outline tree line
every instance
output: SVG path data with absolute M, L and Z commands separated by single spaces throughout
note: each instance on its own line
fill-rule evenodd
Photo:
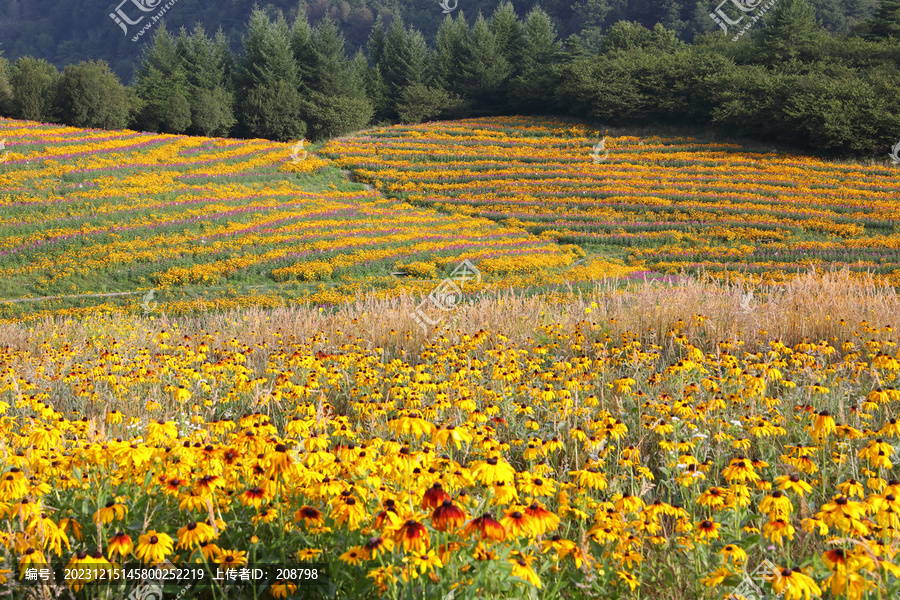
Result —
M 132 85 L 125 87 L 103 60 L 68 65 L 61 72 L 43 59 L 22 56 L 11 64 L 0 56 L 0 114 L 14 118 L 58 122 L 80 127 L 125 128 L 171 133 L 264 138 L 278 140 L 331 138 L 375 124 L 503 114 L 562 114 L 615 125 L 658 123 L 715 126 L 730 134 L 780 142 L 826 152 L 873 155 L 900 140 L 900 0 L 885 0 L 861 33 L 838 35 L 824 31 L 807 0 L 781 0 L 736 43 L 720 31 L 701 35 L 689 44 L 658 23 L 652 30 L 629 20 L 613 24 L 592 47 L 573 35 L 561 42 L 550 15 L 536 7 L 520 18 L 511 2 L 501 3 L 487 19 L 480 14 L 469 24 L 462 9 L 444 19 L 430 45 L 419 31 L 396 18 L 387 28 L 378 17 L 363 48 L 350 55 L 342 31 L 327 14 L 313 26 L 302 10 L 290 24 L 279 11 L 254 9 L 245 27 L 240 52 L 233 52 L 221 29 L 211 37 L 200 27 L 173 35 L 160 23 L 140 59 Z

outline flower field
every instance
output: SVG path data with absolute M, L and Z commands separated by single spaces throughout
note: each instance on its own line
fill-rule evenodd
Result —
M 883 600 L 900 596 L 900 388 L 896 173 L 885 167 L 828 163 L 682 139 L 612 137 L 603 149 L 583 128 L 558 121 L 499 118 L 374 129 L 300 155 L 292 144 L 70 128 L 0 119 L 8 153 L 0 168 L 0 589 L 18 597 L 113 600 L 158 597 L 208 600 L 278 598 L 709 600 L 752 598 Z M 424 337 L 411 315 L 417 301 L 466 259 L 481 273 L 433 336 Z M 182 576 L 173 581 L 154 569 L 168 560 Z
M 855 272 L 872 271 L 894 285 L 900 283 L 900 190 L 897 167 L 831 163 L 809 157 L 747 151 L 738 145 L 701 143 L 693 139 L 625 136 L 605 138 L 605 149 L 596 146 L 601 139 L 581 126 L 559 121 L 504 117 L 381 128 L 350 138 L 330 142 L 322 151 L 365 183 L 419 205 L 436 207 L 451 213 L 485 217 L 555 240 L 626 258 L 629 265 L 667 273 L 703 271 L 715 277 L 758 283 L 782 282 L 811 267 L 822 272 L 831 265 L 848 266 Z
M 261 140 L 217 139 L 120 131 L 88 130 L 0 119 L 0 134 L 9 152 L 0 169 L 0 318 L 20 318 L 52 314 L 75 315 L 140 308 L 142 296 L 153 288 L 155 301 L 171 314 L 299 301 L 330 305 L 370 291 L 387 297 L 401 290 L 428 292 L 437 275 L 467 258 L 479 261 L 485 274 L 484 286 L 537 285 L 567 280 L 584 281 L 626 268 L 602 261 L 576 265 L 577 252 L 513 227 L 463 215 L 447 215 L 411 207 L 343 181 L 338 171 L 313 155 L 293 161 L 291 145 Z M 427 276 L 393 277 L 411 263 L 424 263 Z
M 892 598 L 899 590 L 897 444 L 898 315 L 860 286 L 861 300 L 846 306 L 876 313 L 888 324 L 830 322 L 831 339 L 710 342 L 740 315 L 686 317 L 652 333 L 629 329 L 637 313 L 605 293 L 565 305 L 541 300 L 483 299 L 482 309 L 505 304 L 495 315 L 469 315 L 487 328 L 409 352 L 411 334 L 393 328 L 407 316 L 402 307 L 382 306 L 370 339 L 359 336 L 360 310 L 327 317 L 310 309 L 260 311 L 237 319 L 210 316 L 174 324 L 145 318 L 97 316 L 28 333 L 24 325 L 6 325 L 2 334 L 16 343 L 0 352 L 0 415 L 6 459 L 0 489 L 7 580 L 33 565 L 59 561 L 80 575 L 67 581 L 75 597 L 122 598 L 124 584 L 100 586 L 97 573 L 114 571 L 114 565 L 169 561 L 211 570 L 258 564 L 316 570 L 325 586 L 280 578 L 256 595 L 239 587 L 186 586 L 191 598 L 442 598 L 453 590 L 454 598 L 725 598 L 767 559 L 777 570 L 756 572 L 750 583 L 793 600 L 830 593 L 839 598 Z M 490 327 L 508 314 L 519 324 L 516 331 Z M 698 291 L 707 301 L 726 292 L 709 287 Z M 779 330 L 794 317 L 781 314 Z

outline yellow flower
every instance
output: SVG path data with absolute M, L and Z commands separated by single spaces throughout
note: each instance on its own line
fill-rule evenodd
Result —
M 166 534 L 152 530 L 139 537 L 138 544 L 134 552 L 136 557 L 140 560 L 146 563 L 161 563 L 173 550 L 173 539 Z
M 779 594 L 785 591 L 785 600 L 798 600 L 802 598 L 805 600 L 810 600 L 811 596 L 821 596 L 822 591 L 812 578 L 802 573 L 800 569 L 785 568 L 777 575 L 773 577 L 773 590 Z
M 209 542 L 215 539 L 216 535 L 214 530 L 208 523 L 192 521 L 177 531 L 179 542 L 177 547 L 187 549 L 192 548 L 204 542 Z
M 108 501 L 104 507 L 94 513 L 94 522 L 97 523 L 108 524 L 115 520 L 119 520 L 124 519 L 127 512 L 127 507 L 122 504 L 118 504 L 114 501 Z

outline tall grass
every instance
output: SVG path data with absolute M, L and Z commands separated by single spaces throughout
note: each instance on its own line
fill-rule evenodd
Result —
M 756 289 L 752 301 L 743 287 L 701 278 L 681 278 L 678 283 L 636 282 L 623 287 L 617 279 L 600 280 L 589 292 L 561 291 L 536 295 L 526 291 L 490 290 L 463 303 L 445 317 L 442 332 L 430 334 L 432 341 L 443 336 L 452 343 L 479 330 L 501 333 L 518 345 L 541 337 L 542 327 L 553 323 L 569 331 L 581 320 L 604 324 L 612 337 L 631 331 L 644 343 L 661 343 L 665 333 L 682 320 L 681 332 L 697 346 L 710 351 L 718 341 L 742 339 L 745 351 L 763 349 L 767 341 L 777 339 L 790 346 L 806 340 L 842 343 L 849 331 L 865 321 L 873 326 L 900 329 L 900 299 L 895 288 L 877 286 L 872 277 L 852 277 L 846 269 L 820 275 L 807 273 L 786 284 Z M 204 332 L 219 340 L 240 339 L 247 344 L 271 345 L 276 333 L 302 339 L 324 334 L 327 348 L 349 340 L 368 348 L 383 348 L 388 355 L 416 356 L 426 342 L 423 331 L 410 316 L 422 300 L 406 293 L 387 300 L 360 293 L 356 300 L 335 307 L 287 306 L 272 309 L 252 308 L 227 312 L 208 312 L 193 316 L 167 317 L 164 304 L 159 305 L 159 315 L 139 316 L 125 314 L 72 320 L 57 316 L 33 324 L 0 323 L 0 345 L 35 352 L 43 342 L 82 344 L 103 334 L 114 337 L 146 336 L 151 347 L 160 329 L 188 336 Z M 707 318 L 701 325 L 693 318 L 697 314 Z

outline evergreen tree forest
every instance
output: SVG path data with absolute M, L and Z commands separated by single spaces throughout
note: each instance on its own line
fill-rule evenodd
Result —
M 86 127 L 125 128 L 177 134 L 323 140 L 377 124 L 504 114 L 564 114 L 605 125 L 677 125 L 712 127 L 726 134 L 781 143 L 827 154 L 875 156 L 900 139 L 900 0 L 836 3 L 808 0 L 779 0 L 743 35 L 722 31 L 709 15 L 717 6 L 704 2 L 601 0 L 550 2 L 523 8 L 523 2 L 463 3 L 445 15 L 438 4 L 401 10 L 393 4 L 335 3 L 322 0 L 285 6 L 254 6 L 242 24 L 230 21 L 236 2 L 221 8 L 214 34 L 196 22 L 191 29 L 169 30 L 169 17 L 155 24 L 126 76 L 122 62 L 111 65 L 100 52 L 62 67 L 35 53 L 4 56 L 8 37 L 0 37 L 0 115 Z M 0 0 L 0 9 L 20 15 L 30 10 L 14 0 Z M 191 4 L 182 0 L 169 10 L 173 16 Z

